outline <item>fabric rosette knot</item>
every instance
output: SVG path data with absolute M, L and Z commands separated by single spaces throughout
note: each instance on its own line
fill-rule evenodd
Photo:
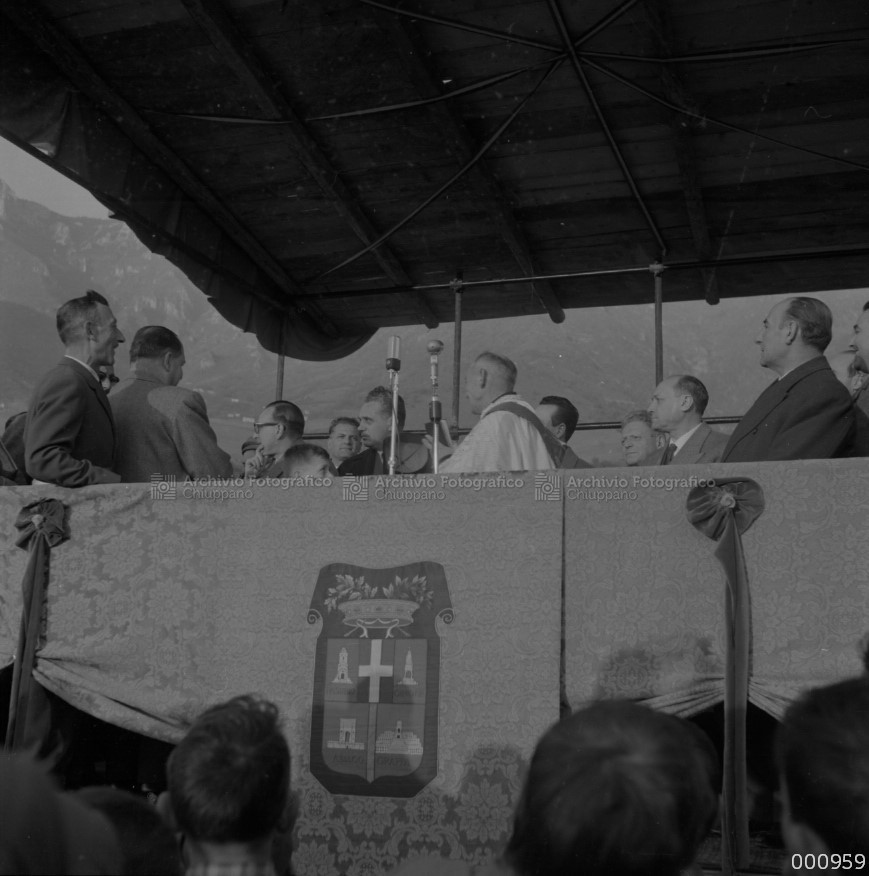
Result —
M 19 533 L 16 539 L 16 546 L 29 551 L 29 558 L 22 583 L 22 610 L 19 635 L 15 655 L 5 746 L 7 750 L 18 750 L 29 747 L 47 734 L 50 721 L 48 705 L 43 692 L 32 678 L 48 587 L 51 549 L 70 538 L 70 531 L 67 520 L 68 508 L 58 499 L 46 498 L 27 504 L 20 512 L 14 524 Z
M 31 539 L 36 535 L 44 537 L 49 547 L 54 547 L 71 537 L 66 517 L 68 508 L 60 500 L 48 498 L 38 500 L 27 505 L 20 511 L 14 526 L 20 531 L 16 539 L 16 545 L 25 549 L 29 547 Z
M 756 482 L 748 479 L 729 478 L 715 480 L 692 489 L 688 496 L 686 508 L 688 519 L 697 530 L 718 543 L 714 553 L 725 570 L 727 582 L 725 602 L 726 644 L 724 690 L 724 755 L 723 869 L 735 870 L 747 867 L 749 862 L 748 801 L 746 766 L 746 721 L 750 667 L 751 633 L 750 590 L 741 537 L 763 512 L 765 506 L 763 490 Z
M 728 523 L 732 520 L 740 534 L 746 532 L 763 511 L 765 506 L 763 491 L 757 483 L 750 479 L 717 479 L 706 485 L 693 488 L 688 496 L 686 508 L 689 521 L 703 534 L 716 541 L 720 541 Z

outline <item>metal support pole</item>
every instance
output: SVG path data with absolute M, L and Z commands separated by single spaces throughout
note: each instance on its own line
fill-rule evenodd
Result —
M 655 381 L 656 385 L 664 379 L 663 370 L 663 300 L 662 277 L 665 267 L 658 262 L 649 265 L 649 270 L 654 276 L 654 303 L 655 311 L 654 315 L 655 329 Z
M 285 359 L 284 354 L 279 354 L 278 357 L 276 379 L 275 399 L 279 400 L 283 398 Z
M 461 352 L 462 316 L 463 272 L 459 269 L 454 280 L 450 282 L 450 287 L 454 293 L 454 343 L 452 407 L 450 429 L 453 442 L 458 441 L 460 395 L 461 391 Z

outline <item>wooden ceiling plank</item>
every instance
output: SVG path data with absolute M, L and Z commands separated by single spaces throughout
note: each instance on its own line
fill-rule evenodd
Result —
M 699 260 L 706 261 L 713 257 L 713 247 L 706 213 L 689 118 L 672 111 L 667 111 L 668 120 L 673 139 L 680 180 L 690 227 Z M 644 7 L 651 26 L 651 31 L 659 57 L 669 57 L 672 53 L 673 34 L 670 19 L 660 0 L 645 0 Z M 660 65 L 660 78 L 665 97 L 672 103 L 697 110 L 697 104 L 685 86 L 673 65 Z M 720 296 L 715 270 L 704 269 L 705 299 L 710 305 L 719 304 Z
M 471 172 L 474 180 L 483 195 L 482 206 L 509 247 L 513 256 L 523 272 L 532 275 L 536 273 L 531 247 L 522 229 L 508 205 L 506 196 L 500 184 L 483 163 L 479 161 Z M 417 91 L 426 98 L 441 94 L 435 83 L 436 79 L 424 59 L 428 50 L 410 24 L 392 15 L 384 14 L 382 18 L 384 28 L 388 28 L 394 38 L 399 57 Z M 447 103 L 430 104 L 429 111 L 434 117 L 444 140 L 450 151 L 462 165 L 467 163 L 477 150 L 464 124 Z M 548 281 L 534 284 L 535 292 L 554 323 L 564 322 L 565 315 L 560 301 Z
M 193 172 L 184 161 L 159 138 L 137 111 L 104 80 L 75 45 L 37 6 L 35 0 L 8 0 L 1 11 L 40 48 L 76 87 L 107 114 L 139 150 L 168 176 L 186 195 L 212 218 L 222 229 L 279 287 L 291 294 L 301 291 L 293 279 Z M 334 334 L 334 329 L 323 321 L 319 327 L 328 334 Z
M 361 207 L 343 183 L 338 173 L 312 136 L 261 61 L 218 0 L 181 0 L 191 17 L 206 33 L 223 57 L 260 105 L 262 109 L 273 117 L 287 122 L 284 132 L 291 142 L 301 162 L 316 181 L 338 212 L 364 244 L 368 245 L 379 236 Z M 385 243 L 373 251 L 373 255 L 391 280 L 398 286 L 412 285 L 412 279 L 388 245 Z M 415 300 L 422 320 L 430 328 L 436 328 L 440 321 L 420 294 Z

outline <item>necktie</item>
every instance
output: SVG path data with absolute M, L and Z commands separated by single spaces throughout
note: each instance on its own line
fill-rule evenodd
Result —
M 676 450 L 676 444 L 671 442 L 668 446 L 663 455 L 661 461 L 660 465 L 665 465 L 670 464 L 674 457 Z

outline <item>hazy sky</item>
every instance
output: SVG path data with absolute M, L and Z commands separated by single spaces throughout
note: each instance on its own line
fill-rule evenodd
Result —
M 62 215 L 73 217 L 107 218 L 110 212 L 83 188 L 0 136 L 0 178 L 9 185 L 17 197 L 37 202 Z

